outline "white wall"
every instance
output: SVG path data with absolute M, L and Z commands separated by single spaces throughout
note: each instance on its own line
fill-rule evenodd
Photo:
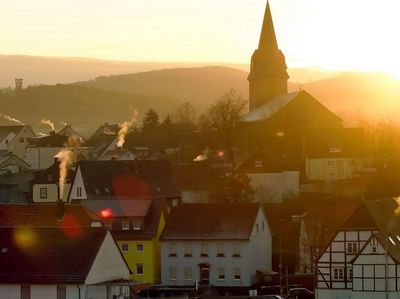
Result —
M 89 273 L 86 279 L 86 284 L 93 284 L 100 283 L 106 281 L 116 280 L 123 279 L 129 279 L 129 269 L 122 256 L 117 245 L 111 235 L 109 231 L 108 231 L 106 236 Z
M 200 190 L 199 191 L 193 190 L 183 190 L 181 191 L 182 197 L 182 202 L 185 203 L 208 203 L 209 201 L 209 196 L 208 191 L 204 191 Z
M 54 164 L 54 158 L 56 154 L 60 152 L 63 148 L 64 147 L 27 147 L 26 149 L 25 158 L 26 162 L 31 165 L 31 169 L 36 170 L 46 169 L 47 168 Z
M 70 200 L 68 201 L 74 200 L 78 200 L 87 199 L 87 195 L 86 193 L 84 184 L 81 171 L 80 166 L 79 166 L 76 171 L 75 178 L 74 176 L 74 181 L 72 182 L 68 199 Z M 81 188 L 81 196 L 78 196 L 77 189 L 80 188 Z
M 0 284 L 0 298 L 15 299 L 20 299 L 21 293 L 20 285 L 10 284 Z

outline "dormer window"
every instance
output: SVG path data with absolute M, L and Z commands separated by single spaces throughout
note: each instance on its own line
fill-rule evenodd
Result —
M 122 223 L 122 230 L 129 230 L 130 226 L 130 222 L 126 220 L 123 220 Z
M 340 147 L 329 147 L 328 149 L 329 153 L 337 153 L 342 152 L 342 148 Z
M 262 167 L 263 165 L 263 164 L 262 160 L 255 160 L 255 167 Z
M 137 220 L 133 222 L 133 229 L 136 230 L 141 230 L 141 228 L 142 224 L 140 220 Z

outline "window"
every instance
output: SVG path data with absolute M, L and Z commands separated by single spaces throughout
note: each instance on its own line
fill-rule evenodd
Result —
M 201 255 L 199 256 L 204 257 L 208 257 L 208 244 L 201 244 Z
M 129 245 L 127 243 L 123 243 L 121 247 L 122 248 L 122 252 L 128 252 L 129 250 Z
M 170 267 L 169 270 L 169 279 L 172 280 L 176 280 L 177 275 L 177 271 L 175 267 Z
M 47 199 L 48 194 L 47 192 L 47 188 L 40 188 L 40 198 L 43 199 Z
M 143 263 L 136 263 L 136 274 L 139 275 L 143 275 L 144 273 L 144 268 Z
M 220 280 L 224 280 L 225 278 L 225 269 L 223 268 L 218 268 L 218 279 Z
M 353 277 L 353 269 L 352 268 L 348 268 L 347 281 L 352 281 Z
M 64 286 L 57 286 L 57 299 L 66 299 L 66 287 Z
M 327 164 L 328 162 L 328 166 L 335 166 L 336 164 L 335 160 L 328 160 Z
M 234 280 L 240 280 L 241 278 L 240 268 L 234 268 L 233 271 L 233 276 Z
M 171 243 L 170 245 L 169 243 L 169 256 L 171 257 L 175 257 L 177 256 L 176 251 L 176 245 L 175 243 Z
M 233 244 L 233 252 L 232 256 L 235 257 L 240 257 L 240 244 Z
M 333 280 L 343 280 L 344 276 L 344 269 L 342 268 L 334 268 L 333 271 Z
M 257 222 L 256 227 L 256 233 L 260 232 L 259 231 L 259 224 Z
M 217 245 L 217 257 L 224 257 L 225 255 L 225 245 L 222 243 L 221 243 Z
M 122 229 L 125 230 L 129 230 L 130 226 L 130 225 L 129 221 L 125 220 L 123 220 L 122 223 Z
M 133 229 L 136 230 L 141 230 L 141 221 L 137 220 L 133 222 L 133 226 L 134 224 Z
M 187 257 L 191 257 L 192 255 L 192 245 L 189 243 L 185 243 L 184 252 L 184 256 Z
M 342 152 L 342 148 L 340 147 L 329 147 L 328 150 L 331 154 L 332 153 Z
M 260 160 L 255 160 L 255 167 L 262 167 L 263 165 L 262 161 Z
M 136 251 L 139 252 L 143 252 L 144 247 L 142 243 L 138 243 L 137 245 L 136 243 Z
M 25 142 L 25 138 L 24 137 L 20 137 L 20 140 L 19 138 L 20 143 L 24 143 Z
M 266 230 L 265 229 L 265 223 L 266 222 L 262 221 L 262 231 Z
M 76 192 L 76 196 L 78 197 L 82 197 L 82 187 L 77 187 Z
M 31 297 L 31 290 L 30 285 L 21 285 L 21 299 L 30 299 Z
M 356 254 L 358 250 L 357 249 L 357 242 L 348 242 L 347 245 L 347 253 L 350 254 Z
M 186 267 L 185 270 L 185 280 L 192 280 L 193 276 L 192 278 L 193 275 L 192 274 L 192 268 L 188 267 Z

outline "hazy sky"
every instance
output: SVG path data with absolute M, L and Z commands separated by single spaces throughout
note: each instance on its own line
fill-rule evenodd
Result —
M 0 54 L 22 54 L 48 56 L 73 56 L 135 61 L 183 61 L 248 63 L 251 55 L 257 44 L 264 12 L 266 0 L 34 0 L 0 0 Z M 286 55 L 287 62 L 290 67 L 308 66 L 332 69 L 385 70 L 400 76 L 400 44 L 399 40 L 400 18 L 400 0 L 270 0 L 279 45 Z

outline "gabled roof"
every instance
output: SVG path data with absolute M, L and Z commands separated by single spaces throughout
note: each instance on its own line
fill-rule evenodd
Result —
M 360 205 L 357 208 L 346 221 L 342 226 L 341 229 L 344 230 L 373 230 L 377 228 L 375 223 L 368 210 L 366 206 L 366 202 L 362 202 L 364 203 Z
M 34 177 L 34 179 L 30 182 L 33 184 L 58 184 L 60 175 L 60 171 L 59 167 L 60 163 L 59 161 L 55 161 L 55 163 L 46 169 L 35 172 Z M 70 169 L 68 169 L 66 179 L 66 183 L 71 183 L 72 179 L 74 175 L 74 170 Z
M 81 204 L 101 218 L 101 211 L 107 209 L 112 213 L 109 217 L 113 218 L 126 217 L 145 217 L 147 214 L 152 203 L 152 201 L 147 199 L 128 200 L 86 200 Z
M 108 232 L 107 228 L 92 228 L 94 227 L 81 228 L 77 234 L 68 234 L 63 228 L 50 228 L 17 227 L 13 228 L 0 228 L 0 283 L 7 284 L 84 284 L 95 259 Z
M 282 109 L 289 103 L 295 99 L 301 92 L 293 92 L 282 95 L 274 97 L 259 107 L 255 109 L 243 117 L 242 120 L 244 122 L 253 122 L 265 120 L 270 118 Z
M 0 126 L 0 133 L 4 133 L 8 134 L 8 133 L 12 132 L 17 135 L 23 128 L 25 128 L 31 131 L 31 132 L 34 136 L 35 134 L 31 126 L 29 125 L 16 125 L 12 126 Z
M 68 136 L 53 134 L 53 133 L 50 135 L 37 137 L 31 138 L 27 141 L 29 141 L 29 146 L 40 147 L 64 147 L 67 142 L 69 137 Z
M 268 155 L 258 150 L 251 155 L 245 160 L 236 168 L 236 172 L 243 173 L 280 173 L 286 170 L 294 170 L 293 167 L 290 167 L 277 158 Z
M 310 246 L 314 248 L 318 248 L 321 250 L 327 247 L 338 231 L 352 215 L 360 205 L 355 203 L 340 203 L 338 204 L 323 204 L 314 206 L 307 212 L 303 216 L 303 222 L 305 227 L 305 231 L 307 235 L 307 240 Z
M 180 192 L 175 184 L 169 162 L 165 160 L 134 160 L 124 161 L 120 160 L 98 161 L 81 160 L 78 165 L 82 175 L 86 193 L 89 199 L 93 199 L 99 196 L 136 199 L 141 198 L 170 198 L 181 197 Z
M 98 128 L 88 141 L 88 146 L 98 146 L 105 139 L 115 138 L 116 137 L 119 130 L 119 125 L 117 124 L 110 124 L 106 123 Z
M 249 240 L 260 205 L 255 203 L 240 203 L 238 204 L 183 204 L 172 208 L 163 232 L 161 238 L 163 240 Z
M 115 239 L 120 240 L 132 240 L 149 239 L 156 238 L 158 230 L 162 216 L 166 211 L 167 205 L 166 201 L 162 200 L 152 200 L 149 208 L 144 218 L 143 227 L 139 230 L 123 230 L 113 231 L 112 233 Z
M 381 233 L 387 233 L 400 234 L 400 221 L 399 206 L 395 198 L 387 198 L 383 199 L 369 200 L 365 201 L 365 205 L 375 224 L 378 229 Z
M 25 169 L 29 169 L 31 167 L 30 166 L 27 162 L 16 155 L 10 152 L 0 151 L 0 169 L 9 165 L 14 165 L 16 164 L 21 167 Z
M 57 134 L 58 135 L 62 135 L 70 137 L 71 136 L 76 136 L 82 138 L 82 136 L 75 130 L 74 130 L 70 124 L 66 124 Z
M 0 227 L 23 227 L 27 226 L 38 227 L 89 227 L 96 219 L 82 206 L 78 204 L 63 205 L 61 209 L 57 204 L 2 204 L 0 207 Z M 64 213 L 60 221 L 58 218 L 62 210 Z

